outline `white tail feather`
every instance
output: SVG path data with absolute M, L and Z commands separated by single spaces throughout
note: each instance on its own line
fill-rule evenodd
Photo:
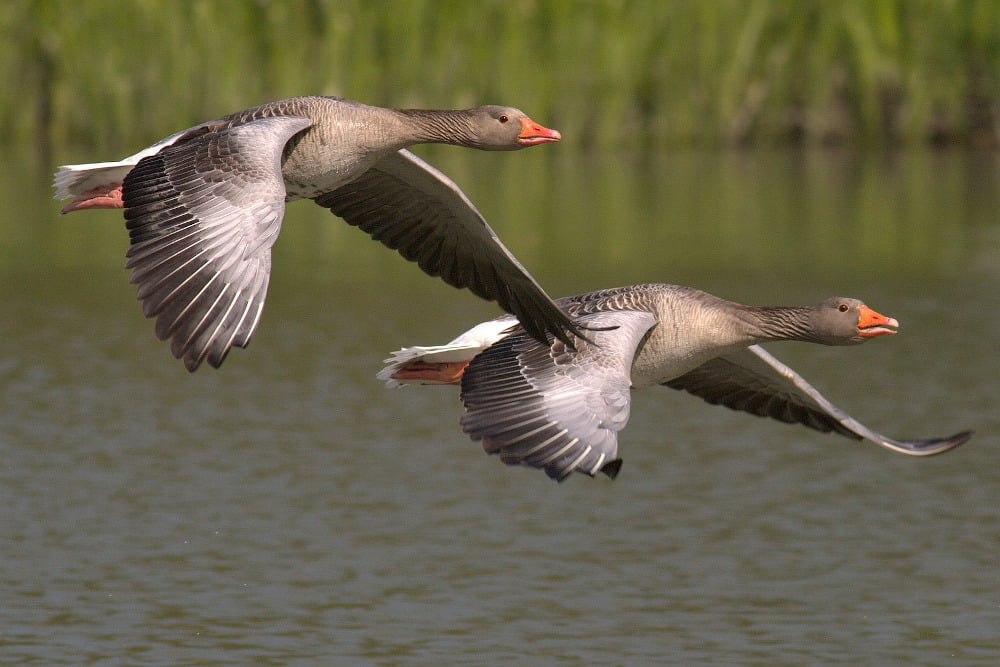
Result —
M 377 379 L 385 381 L 388 388 L 393 388 L 420 382 L 394 379 L 390 376 L 414 362 L 443 363 L 470 361 L 481 352 L 505 336 L 505 332 L 518 322 L 513 316 L 507 315 L 480 324 L 465 332 L 445 345 L 435 346 L 412 346 L 392 352 L 390 357 L 384 360 L 386 366 L 376 375 Z
M 55 199 L 59 200 L 72 198 L 96 187 L 114 185 L 122 182 L 125 177 L 136 163 L 123 161 L 121 162 L 108 162 L 60 166 L 54 177 L 54 186 L 56 190 Z
M 192 131 L 207 124 L 203 123 L 195 127 L 175 133 L 136 153 L 116 162 L 101 162 L 60 166 L 54 177 L 55 199 L 61 200 L 71 198 L 97 187 L 118 185 L 138 162 L 145 157 L 156 154 L 165 147 L 171 145 Z

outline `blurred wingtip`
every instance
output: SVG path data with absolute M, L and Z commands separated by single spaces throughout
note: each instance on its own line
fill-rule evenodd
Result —
M 944 453 L 952 450 L 964 444 L 970 440 L 975 433 L 974 429 L 960 432 L 948 437 L 907 442 L 908 447 L 906 453 L 919 456 L 929 456 Z

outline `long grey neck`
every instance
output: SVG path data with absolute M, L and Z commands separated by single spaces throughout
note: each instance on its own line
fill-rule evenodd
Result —
M 473 122 L 473 115 L 467 110 L 394 109 L 393 111 L 401 116 L 401 126 L 406 128 L 406 131 L 413 143 L 440 143 L 475 147 L 478 142 L 478 133 Z
M 761 342 L 784 340 L 791 340 L 813 342 L 821 342 L 813 330 L 811 319 L 812 308 L 807 307 L 745 307 L 742 311 L 742 319 L 750 328 L 750 335 Z

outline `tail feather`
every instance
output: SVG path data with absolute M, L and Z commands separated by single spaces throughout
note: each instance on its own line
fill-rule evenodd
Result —
M 55 199 L 69 199 L 97 187 L 119 185 L 134 166 L 145 157 L 156 154 L 164 148 L 205 131 L 218 121 L 209 121 L 173 134 L 136 153 L 116 162 L 100 162 L 60 166 L 54 177 Z
M 393 388 L 413 383 L 405 380 L 400 381 L 392 378 L 393 374 L 415 362 L 421 361 L 429 363 L 443 363 L 470 361 L 477 355 L 505 335 L 518 322 L 512 315 L 505 315 L 498 318 L 482 323 L 460 335 L 445 345 L 431 346 L 412 346 L 392 352 L 390 357 L 382 361 L 387 365 L 375 376 L 386 383 L 387 387 Z
M 59 200 L 72 198 L 96 187 L 119 184 L 135 165 L 127 160 L 119 162 L 106 162 L 60 166 L 54 177 L 54 186 L 56 190 L 55 199 Z
M 412 380 L 401 380 L 391 377 L 396 373 L 416 362 L 441 363 L 469 361 L 483 350 L 476 346 L 454 345 L 443 345 L 441 346 L 416 346 L 405 348 L 392 352 L 390 357 L 384 360 L 386 366 L 376 375 L 377 379 L 385 382 L 388 388 L 394 388 L 421 382 Z

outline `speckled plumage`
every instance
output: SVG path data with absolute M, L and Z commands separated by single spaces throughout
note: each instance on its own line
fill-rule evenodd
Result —
M 286 201 L 309 198 L 455 287 L 465 288 L 517 315 L 531 334 L 543 341 L 547 332 L 566 341 L 577 330 L 500 240 L 456 183 L 403 148 L 414 143 L 446 143 L 488 150 L 511 150 L 560 138 L 557 132 L 540 127 L 515 108 L 492 106 L 463 110 L 394 110 L 334 97 L 297 97 L 253 107 L 179 132 L 120 162 L 63 166 L 56 175 L 57 198 L 78 197 L 65 211 L 87 207 L 88 197 L 112 204 L 93 204 L 96 209 L 123 205 L 132 244 L 127 263 L 147 317 L 155 317 L 157 336 L 170 340 L 172 352 L 193 372 L 204 360 L 219 367 L 232 346 L 246 347 L 261 315 L 270 272 L 270 249 L 279 234 Z M 105 196 L 120 183 L 120 199 Z
M 598 291 L 556 300 L 587 333 L 587 341 L 577 341 L 575 349 L 556 339 L 542 345 L 505 319 L 492 326 L 479 325 L 480 335 L 464 334 L 448 345 L 431 348 L 404 348 L 389 358 L 379 378 L 399 385 L 397 373 L 416 363 L 433 363 L 433 358 L 459 359 L 463 349 L 469 362 L 461 379 L 461 398 L 467 410 L 460 420 L 463 430 L 506 463 L 542 468 L 552 479 L 563 480 L 573 472 L 617 474 L 620 468 L 617 437 L 629 419 L 631 390 L 659 384 L 691 393 L 710 403 L 859 440 L 864 438 L 900 453 L 923 456 L 947 451 L 967 441 L 972 432 L 922 440 L 895 440 L 869 429 L 822 396 L 813 386 L 757 345 L 767 341 L 796 340 L 832 345 L 851 345 L 895 331 L 896 321 L 873 312 L 856 299 L 833 298 L 811 307 L 754 307 L 730 302 L 693 288 L 662 284 L 645 284 Z

